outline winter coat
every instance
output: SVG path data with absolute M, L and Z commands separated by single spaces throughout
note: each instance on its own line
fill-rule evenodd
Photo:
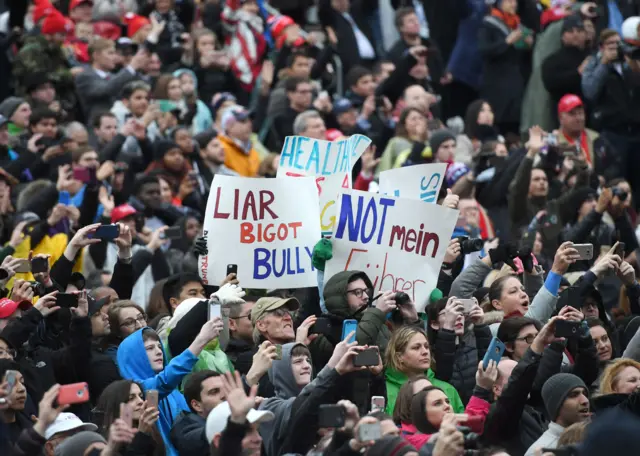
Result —
M 470 14 L 461 21 L 458 28 L 458 33 L 453 50 L 449 59 L 447 70 L 452 74 L 455 80 L 463 82 L 477 91 L 481 86 L 483 65 L 481 56 L 479 52 L 477 39 L 480 28 L 487 10 L 486 2 L 483 0 L 467 0 L 467 4 L 470 9 Z
M 318 410 L 320 405 L 335 403 L 334 398 L 337 382 L 339 376 L 335 369 L 325 366 L 311 383 L 302 388 L 297 385 L 291 367 L 291 353 L 295 343 L 282 345 L 282 359 L 274 361 L 268 372 L 269 377 L 277 392 L 275 397 L 265 399 L 261 404 L 259 410 L 266 410 L 272 412 L 275 416 L 274 420 L 260 424 L 259 431 L 262 437 L 266 456 L 277 456 L 288 453 L 306 453 L 316 441 L 316 434 L 318 430 Z
M 478 47 L 483 59 L 483 79 L 481 87 L 481 98 L 485 99 L 491 106 L 495 114 L 495 122 L 499 124 L 504 122 L 519 123 L 522 99 L 524 93 L 525 83 L 521 67 L 522 52 L 513 46 L 506 43 L 505 39 L 511 31 L 501 20 L 492 16 L 485 16 L 479 30 L 478 39 Z
M 508 383 L 497 400 L 493 404 L 487 418 L 482 439 L 487 445 L 500 445 L 508 454 L 521 455 L 547 430 L 548 421 L 545 416 L 526 404 L 534 382 L 542 356 L 538 355 L 529 348 L 523 357 L 514 368 Z
M 466 331 L 460 343 L 456 344 L 457 337 L 454 331 L 442 329 L 435 332 L 435 339 L 431 345 L 439 379 L 449 382 L 458 392 L 465 405 L 469 400 L 475 386 L 475 377 L 479 360 L 483 359 L 492 338 L 491 332 L 488 325 L 478 325 Z
M 195 413 L 183 412 L 176 420 L 171 431 L 171 440 L 179 456 L 186 456 L 205 455 L 210 453 L 210 445 L 206 435 L 206 420 Z
M 578 69 L 588 55 L 588 52 L 581 48 L 564 46 L 544 60 L 542 67 L 542 76 L 545 87 L 552 97 L 552 103 L 556 106 L 562 97 L 567 94 L 575 94 L 582 98 L 581 75 Z
M 237 141 L 230 137 L 220 134 L 219 137 L 225 152 L 225 160 L 224 165 L 228 168 L 236 172 L 241 176 L 248 177 L 256 177 L 260 163 L 260 157 L 252 143 L 246 145 L 242 147 Z
M 205 103 L 198 98 L 196 101 L 196 113 L 190 126 L 190 132 L 194 135 L 207 131 L 213 126 L 213 122 L 211 112 Z M 191 70 L 183 68 L 173 72 L 173 77 L 179 78 L 184 74 L 189 74 L 193 80 L 196 96 L 198 93 L 198 80 L 196 74 Z
M 395 136 L 390 140 L 380 158 L 380 162 L 375 173 L 376 177 L 379 177 L 380 172 L 392 169 L 394 168 L 399 155 L 403 152 L 411 149 L 412 143 L 409 139 L 399 136 Z
M 159 405 L 160 417 L 157 424 L 164 441 L 168 456 L 177 456 L 177 453 L 170 440 L 170 431 L 175 420 L 181 412 L 189 410 L 183 395 L 177 389 L 185 375 L 189 374 L 199 359 L 189 349 L 174 358 L 167 364 L 167 354 L 163 353 L 164 363 L 164 369 L 156 374 L 151 367 L 144 345 L 142 335 L 144 331 L 154 331 L 147 327 L 139 330 L 124 339 L 118 348 L 118 367 L 123 378 L 135 381 L 142 385 L 145 392 L 149 390 L 159 390 Z
M 401 388 L 408 379 L 407 375 L 392 368 L 386 368 L 385 372 L 387 391 L 387 401 L 386 410 L 387 414 L 392 415 L 394 409 L 397 396 Z M 449 399 L 454 413 L 463 413 L 464 407 L 463 403 L 456 389 L 448 383 L 437 379 L 434 372 L 429 368 L 424 374 L 433 385 L 443 390 L 445 394 Z

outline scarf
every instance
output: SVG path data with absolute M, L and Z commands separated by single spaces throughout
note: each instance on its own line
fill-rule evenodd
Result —
M 590 153 L 588 137 L 585 131 L 582 131 L 580 135 L 580 148 L 579 152 L 581 152 L 587 162 L 593 166 Z M 565 133 L 562 132 L 565 138 L 570 145 L 575 145 L 576 141 Z
M 491 15 L 499 19 L 506 24 L 509 29 L 514 30 L 518 28 L 520 24 L 520 17 L 516 14 L 508 14 L 497 8 L 492 8 Z
M 180 48 L 182 45 L 180 38 L 181 34 L 185 32 L 184 26 L 179 20 L 175 10 L 170 10 L 167 14 L 162 14 L 155 10 L 150 14 L 150 18 L 154 17 L 158 22 L 165 21 L 166 23 L 165 27 L 161 35 L 162 38 L 169 37 L 171 46 L 173 48 Z

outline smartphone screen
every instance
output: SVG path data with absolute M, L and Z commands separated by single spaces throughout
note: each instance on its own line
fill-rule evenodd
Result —
M 70 195 L 68 191 L 60 191 L 59 194 L 59 203 L 67 206 L 71 204 L 71 199 Z
M 72 308 L 70 307 L 78 308 L 78 295 L 74 294 L 66 293 L 58 293 L 56 296 L 56 304 L 62 308 Z
M 94 238 L 106 240 L 111 240 L 115 239 L 119 236 L 120 232 L 119 225 L 115 224 L 110 224 L 108 225 L 102 225 L 96 229 L 95 233 L 91 236 Z
M 216 318 L 221 318 L 221 306 L 219 303 L 215 302 L 209 302 L 209 320 Z
M 178 239 L 182 238 L 182 228 L 180 227 L 172 227 L 167 229 L 166 229 L 163 234 L 163 238 L 166 239 Z

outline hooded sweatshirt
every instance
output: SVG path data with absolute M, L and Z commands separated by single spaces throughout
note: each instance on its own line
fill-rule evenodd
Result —
M 159 394 L 159 406 L 160 416 L 158 422 L 158 427 L 163 438 L 168 456 L 178 455 L 170 440 L 170 432 L 174 421 L 182 411 L 190 411 L 183 396 L 177 389 L 183 377 L 191 372 L 198 359 L 191 351 L 186 350 L 167 364 L 167 356 L 163 347 L 164 369 L 159 373 L 155 373 L 151 366 L 145 349 L 142 335 L 144 331 L 154 331 L 147 327 L 139 330 L 124 339 L 118 348 L 117 359 L 120 372 L 123 378 L 135 381 L 143 386 L 145 392 L 149 390 L 157 390 Z
M 197 98 L 198 92 L 198 80 L 195 73 L 192 70 L 183 68 L 173 72 L 174 77 L 179 78 L 184 74 L 189 74 L 193 80 L 194 86 L 194 93 L 196 97 L 196 112 L 191 125 L 191 133 L 194 135 L 207 131 L 213 126 L 213 121 L 211 112 L 204 102 Z
M 336 382 L 338 375 L 335 369 L 328 367 L 323 368 L 314 380 L 303 388 L 297 385 L 291 366 L 291 353 L 293 348 L 298 343 L 290 343 L 282 346 L 282 359 L 274 361 L 268 372 L 269 378 L 274 387 L 276 396 L 263 401 L 259 410 L 269 410 L 276 416 L 273 421 L 262 423 L 259 429 L 263 442 L 266 456 L 280 456 L 285 439 L 291 432 L 291 426 L 296 423 L 292 418 L 293 405 L 297 397 L 324 392 L 329 390 Z

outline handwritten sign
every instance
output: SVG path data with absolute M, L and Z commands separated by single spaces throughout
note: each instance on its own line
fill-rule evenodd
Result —
M 207 238 L 208 255 L 200 258 L 199 273 L 205 284 L 219 284 L 226 276 L 228 264 L 237 265 L 238 278 L 244 288 L 294 288 L 317 286 L 317 275 L 311 264 L 312 248 L 320 238 L 318 194 L 313 177 L 287 180 L 276 179 L 254 179 L 216 175 L 212 183 L 205 216 L 204 234 Z
M 298 136 L 290 136 L 286 138 L 281 154 L 277 177 L 292 177 L 315 176 L 319 197 L 322 237 L 330 237 L 335 224 L 335 198 L 342 189 L 351 189 L 351 168 L 370 144 L 372 140 L 362 135 L 355 135 L 348 138 L 333 142 Z
M 348 270 L 359 270 L 365 272 L 373 282 L 375 293 L 388 290 L 403 291 L 411 297 L 419 312 L 425 309 L 431 292 L 436 287 L 442 261 L 458 217 L 458 212 L 435 204 L 425 204 L 419 201 L 350 190 L 337 195 L 337 222 L 333 235 L 333 258 L 326 263 L 325 281 L 338 272 Z
M 447 165 L 446 163 L 435 163 L 431 164 L 427 164 L 404 167 L 381 172 L 379 178 L 379 190 L 381 194 L 411 199 L 417 199 L 426 202 L 433 203 L 437 203 L 438 196 L 445 176 Z

